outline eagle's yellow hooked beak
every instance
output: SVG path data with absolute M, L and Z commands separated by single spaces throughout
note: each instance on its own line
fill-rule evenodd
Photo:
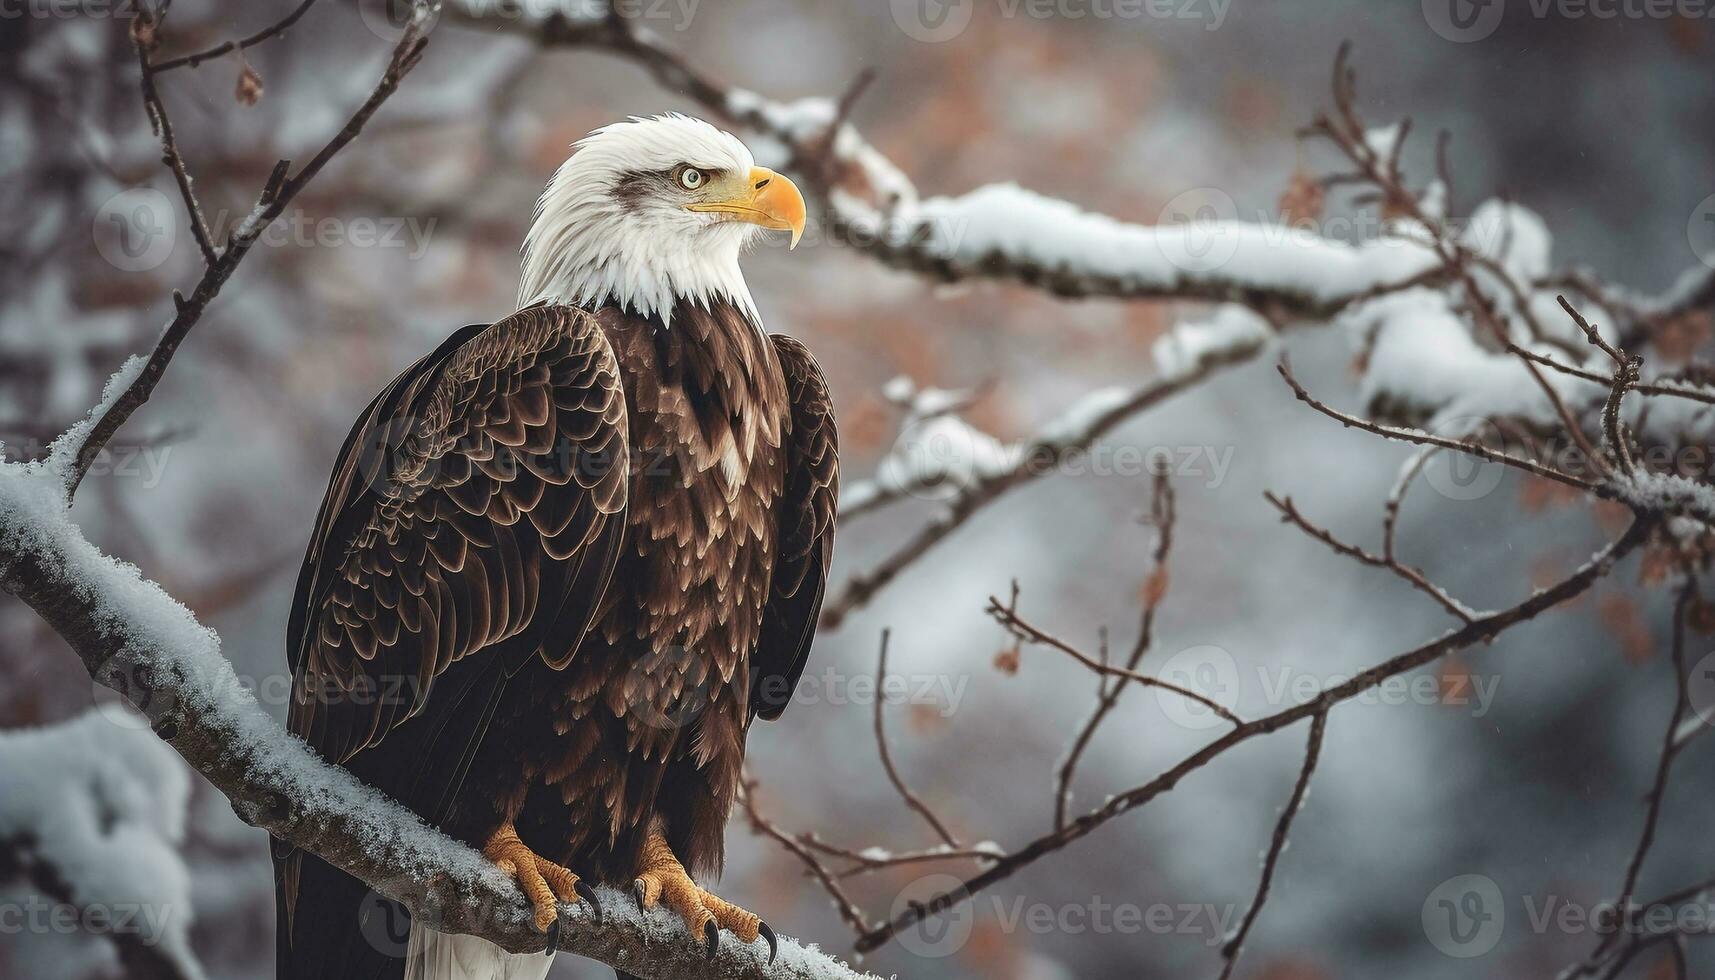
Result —
M 806 205 L 800 192 L 790 179 L 768 168 L 753 167 L 745 180 L 739 187 L 718 191 L 716 199 L 685 205 L 691 211 L 729 215 L 734 220 L 743 221 L 774 230 L 791 231 L 791 247 L 795 247 L 802 235 L 806 221 Z

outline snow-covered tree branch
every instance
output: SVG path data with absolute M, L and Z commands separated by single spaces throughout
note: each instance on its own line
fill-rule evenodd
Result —
M 927 192 L 928 167 L 859 131 L 899 108 L 868 97 L 869 70 L 840 94 L 789 101 L 718 81 L 647 18 L 449 1 L 401 24 L 381 73 L 339 106 L 292 105 L 302 166 L 229 149 L 222 177 L 198 182 L 197 116 L 172 111 L 189 79 L 237 65 L 240 99 L 261 97 L 247 53 L 287 47 L 316 4 L 307 0 L 230 36 L 184 35 L 151 5 L 127 27 L 127 104 L 151 129 L 145 156 L 174 193 L 199 266 L 152 345 L 126 358 L 93 408 L 83 385 L 55 391 L 56 418 L 29 420 L 44 453 L 10 447 L 0 466 L 0 583 L 71 649 L 88 676 L 130 701 L 154 737 L 81 721 L 0 737 L 0 886 L 16 880 L 72 910 L 129 904 L 188 910 L 197 895 L 171 853 L 184 845 L 189 786 L 162 742 L 210 782 L 244 822 L 329 861 L 439 930 L 478 935 L 514 952 L 543 946 L 519 889 L 480 856 L 320 758 L 259 705 L 190 590 L 165 561 L 122 543 L 147 539 L 120 516 L 96 530 L 82 517 L 117 485 L 90 477 L 113 448 L 153 444 L 136 415 L 223 317 L 228 336 L 283 298 L 244 281 L 267 229 L 292 216 L 379 131 L 415 140 L 437 119 L 463 128 L 435 164 L 450 173 L 515 171 L 531 138 L 561 153 L 564 141 L 499 110 L 521 95 L 525 48 L 547 61 L 625 61 L 649 75 L 649 95 L 676 94 L 749 135 L 807 190 L 813 219 L 853 266 L 896 270 L 917 287 L 988 287 L 1050 303 L 1069 322 L 1095 307 L 1171 313 L 1138 359 L 1102 358 L 1119 382 L 1033 387 L 1028 422 L 984 412 L 988 390 L 910 367 L 841 401 L 871 394 L 872 463 L 847 469 L 839 519 L 878 537 L 829 581 L 821 625 L 856 635 L 870 616 L 898 616 L 914 576 L 996 526 L 1024 488 L 1081 471 L 1080 462 L 1214 390 L 1254 399 L 1404 462 L 1373 499 L 1380 537 L 1354 535 L 1340 469 L 1301 445 L 1280 450 L 1301 470 L 1268 470 L 1266 496 L 1250 502 L 1289 536 L 1399 589 L 1402 614 L 1383 642 L 1363 642 L 1363 667 L 1257 711 L 1162 665 L 1164 614 L 1217 620 L 1258 597 L 1201 600 L 1168 574 L 1188 549 L 1258 551 L 1221 520 L 1184 521 L 1185 486 L 1155 463 L 1132 475 L 1148 486 L 1144 533 L 1113 522 L 1112 545 L 1137 559 L 1138 598 L 1090 573 L 1083 603 L 1048 603 L 1038 582 L 1019 583 L 961 611 L 1006 647 L 957 652 L 966 673 L 1054 669 L 1052 687 L 1074 678 L 1076 718 L 1064 731 L 1031 710 L 1030 724 L 1065 745 L 1027 818 L 981 823 L 908 770 L 904 740 L 919 735 L 879 698 L 863 707 L 891 820 L 854 844 L 802 820 L 781 776 L 752 767 L 740 802 L 763 847 L 830 903 L 858 953 L 875 953 L 1009 885 L 1028 893 L 1083 840 L 1124 836 L 1128 818 L 1270 744 L 1282 775 L 1259 839 L 1222 846 L 1257 853 L 1230 923 L 1200 967 L 1240 977 L 1279 940 L 1271 931 L 1316 788 L 1339 775 L 1338 744 L 1361 702 L 1428 670 L 1442 683 L 1496 641 L 1536 630 L 1590 598 L 1609 618 L 1622 569 L 1636 564 L 1645 589 L 1671 579 L 1671 704 L 1663 696 L 1638 827 L 1623 829 L 1623 860 L 1601 887 L 1622 926 L 1564 953 L 1565 977 L 1615 977 L 1655 950 L 1684 978 L 1686 930 L 1644 932 L 1645 915 L 1704 902 L 1711 874 L 1659 891 L 1645 872 L 1668 832 L 1663 800 L 1693 775 L 1681 759 L 1707 725 L 1695 715 L 1694 638 L 1715 622 L 1700 585 L 1715 549 L 1715 487 L 1707 447 L 1715 426 L 1715 374 L 1695 355 L 1715 301 L 1715 271 L 1699 264 L 1655 296 L 1557 256 L 1557 213 L 1498 196 L 1458 207 L 1457 139 L 1442 140 L 1432 174 L 1413 172 L 1412 123 L 1367 119 L 1348 48 L 1336 55 L 1330 105 L 1301 134 L 1323 171 L 1300 164 L 1277 217 L 1242 218 L 1219 193 L 1174 200 L 1149 224 L 1006 180 Z M 868 977 L 812 946 L 785 939 L 773 964 L 756 948 L 724 943 L 715 965 L 671 914 L 635 912 L 630 896 L 603 889 L 600 922 L 587 904 L 564 907 L 558 947 L 651 980 L 722 976 L 841 980 Z M 1555 528 L 1438 522 L 1432 542 L 1401 529 L 1407 494 L 1455 464 L 1508 480 L 1603 529 L 1594 554 Z M 1137 688 L 1210 722 L 1207 738 L 1140 773 L 1098 765 L 1099 740 L 1120 730 Z M 298 335 L 248 349 L 241 376 L 265 411 L 283 418 L 322 395 L 316 362 L 288 377 L 276 368 Z M 184 921 L 140 934 L 109 931 L 114 959 L 132 976 L 202 977 Z M 498 54 L 464 65 L 481 94 L 467 101 L 410 100 L 431 30 Z M 1464 551 L 1435 563 L 1417 552 L 1502 537 L 1541 563 L 1527 587 L 1471 580 Z M 433 208 L 483 241 L 496 219 L 443 186 L 419 198 L 394 188 L 386 159 L 365 199 L 398 210 Z M 1350 391 L 1286 352 L 1328 336 L 1351 344 Z M 483 279 L 463 241 L 433 266 L 448 291 L 420 298 L 434 307 Z M 880 691 L 899 669 L 909 619 L 896 619 L 864 673 Z M 338 299 L 366 319 L 379 304 L 364 273 L 322 272 Z M 1317 221 L 1341 194 L 1379 215 L 1350 237 L 1327 233 Z M 1088 610 L 1120 601 L 1136 627 L 1115 650 Z M 1281 635 L 1270 625 L 1262 657 L 1322 640 Z M 243 189 L 239 220 L 222 220 L 212 200 Z M 920 892 L 898 887 L 927 869 L 951 872 Z

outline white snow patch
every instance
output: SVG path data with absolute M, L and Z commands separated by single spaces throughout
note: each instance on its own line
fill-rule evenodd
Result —
M 68 887 L 67 899 L 90 921 L 129 937 L 155 947 L 174 961 L 188 979 L 203 976 L 188 938 L 193 916 L 189 874 L 177 851 L 184 838 L 190 778 L 175 753 L 148 732 L 129 729 L 93 710 L 74 720 L 53 727 L 0 733 L 0 837 L 15 841 Z
M 1233 304 L 1225 304 L 1215 309 L 1206 320 L 1178 324 L 1166 335 L 1156 341 L 1152 352 L 1158 373 L 1165 378 L 1177 378 L 1196 372 L 1212 357 L 1233 354 L 1245 348 L 1270 342 L 1274 334 L 1268 322 L 1249 308 Z
M 1380 285 L 1407 280 L 1437 264 L 1432 251 L 1421 243 L 1388 237 L 1351 245 L 1280 225 L 1223 220 L 1185 224 L 1137 225 L 1083 210 L 1072 204 L 1006 183 L 983 186 L 959 197 L 935 197 L 893 210 L 885 236 L 890 241 L 922 236 L 922 248 L 932 255 L 975 265 L 992 255 L 1116 281 L 1129 287 L 1168 289 L 1187 281 L 1202 279 L 1300 293 L 1320 301 L 1339 298 Z M 861 213 L 862 205 L 845 197 L 835 201 L 852 212 L 846 216 L 861 225 L 882 220 L 879 215 Z

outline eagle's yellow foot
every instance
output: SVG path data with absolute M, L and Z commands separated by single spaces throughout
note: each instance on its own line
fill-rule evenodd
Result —
M 634 893 L 640 909 L 650 909 L 663 902 L 684 920 L 694 933 L 700 933 L 706 938 L 708 959 L 715 959 L 720 929 L 729 930 L 747 945 L 761 937 L 768 942 L 770 965 L 778 953 L 778 942 L 774 931 L 756 915 L 729 903 L 697 885 L 691 878 L 664 839 L 658 833 L 652 833 L 644 847 L 643 866 L 634 883 Z
M 509 822 L 496 831 L 483 848 L 483 856 L 517 882 L 533 906 L 535 927 L 549 935 L 548 951 L 557 950 L 559 926 L 558 901 L 573 905 L 584 899 L 590 903 L 598 926 L 602 918 L 601 906 L 593 889 L 570 870 L 541 858 L 522 842 L 513 826 Z

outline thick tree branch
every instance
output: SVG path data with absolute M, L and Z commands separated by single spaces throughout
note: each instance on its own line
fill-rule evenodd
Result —
M 529 922 L 528 906 L 514 884 L 468 848 L 439 833 L 341 768 L 327 765 L 263 711 L 233 673 L 214 633 L 132 566 L 114 562 L 89 544 L 68 517 L 64 485 L 58 473 L 46 465 L 0 464 L 0 587 L 25 602 L 67 641 L 93 679 L 116 689 L 146 715 L 155 731 L 229 799 L 242 819 L 349 872 L 439 930 L 477 935 L 514 952 L 540 950 L 544 940 Z M 606 962 L 649 980 L 702 980 L 711 974 L 760 976 L 773 980 L 861 980 L 859 975 L 821 954 L 782 939 L 779 959 L 764 970 L 765 948 L 723 943 L 714 965 L 705 960 L 702 944 L 666 911 L 637 915 L 626 895 L 605 891 L 605 924 L 597 928 L 587 905 L 565 907 L 560 949 Z
M 1546 358 L 1511 342 L 1506 317 L 1515 316 L 1544 344 L 1567 346 L 1537 320 L 1530 291 L 1553 288 L 1558 279 L 1517 280 L 1497 257 L 1453 237 L 1445 220 L 1452 192 L 1446 133 L 1436 147 L 1439 187 L 1419 193 L 1407 188 L 1400 161 L 1411 121 L 1403 121 L 1386 146 L 1373 146 L 1356 106 L 1356 78 L 1343 45 L 1334 69 L 1334 112 L 1306 132 L 1331 138 L 1355 166 L 1354 172 L 1323 177 L 1322 186 L 1349 184 L 1369 188 L 1357 202 L 1384 204 L 1384 230 L 1375 241 L 1354 245 L 1254 221 L 1222 220 L 1188 229 L 1171 223 L 1135 226 L 1005 184 L 982 188 L 960 197 L 920 200 L 914 182 L 847 121 L 853 99 L 870 77 L 866 72 L 843 98 L 783 102 L 721 82 L 702 72 L 641 23 L 622 16 L 526 18 L 460 7 L 448 16 L 462 27 L 508 32 L 545 48 L 600 51 L 631 60 L 667 89 L 684 93 L 717 117 L 764 134 L 782 145 L 833 239 L 871 258 L 939 282 L 985 280 L 1017 283 L 1062 297 L 1102 296 L 1126 299 L 1228 302 L 1251 308 L 1279 328 L 1295 321 L 1325 322 L 1383 297 L 1428 289 L 1462 301 L 1470 315 L 1513 356 L 1602 479 L 1595 493 L 1630 500 L 1636 493 L 1591 445 L 1572 407 L 1542 372 Z M 823 627 L 834 628 L 991 502 L 1048 468 L 1032 465 L 1027 472 L 984 472 L 962 485 L 939 513 L 874 566 L 853 575 L 824 605 Z M 1644 335 L 1681 312 L 1707 305 L 1715 294 L 1715 277 L 1699 269 L 1666 296 L 1619 303 L 1620 290 L 1580 273 L 1579 287 L 1629 319 L 1620 336 Z M 847 517 L 877 510 L 948 476 L 928 469 L 917 484 L 858 483 L 847 496 Z M 1190 230 L 1232 252 L 1222 261 L 1207 264 L 1173 260 Z M 1164 397 L 1219 373 L 1159 381 Z M 1504 310 L 1488 293 L 1478 273 L 1495 280 L 1512 305 Z M 1140 413 L 1160 399 L 1142 397 L 1119 420 Z M 1254 350 L 1212 366 L 1218 368 L 1249 359 Z M 1648 394 L 1683 394 L 1670 384 Z M 1681 503 L 1694 513 L 1697 503 L 1688 496 Z M 1391 560 L 1391 528 L 1383 555 Z M 1410 218 L 1401 226 L 1388 213 Z M 1019 455 L 1029 460 L 1041 446 Z

